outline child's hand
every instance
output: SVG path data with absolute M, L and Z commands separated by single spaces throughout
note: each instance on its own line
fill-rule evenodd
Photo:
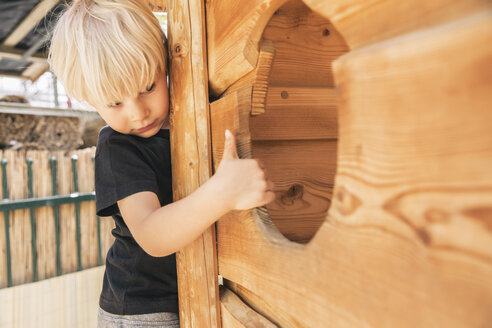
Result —
M 243 210 L 261 206 L 273 201 L 275 197 L 273 190 L 273 183 L 269 181 L 263 165 L 260 160 L 254 159 L 239 159 L 236 149 L 236 143 L 235 138 L 229 130 L 226 130 L 226 138 L 223 157 L 217 170 L 214 177 L 221 187 L 222 193 L 221 197 L 226 202 L 226 206 L 232 210 Z

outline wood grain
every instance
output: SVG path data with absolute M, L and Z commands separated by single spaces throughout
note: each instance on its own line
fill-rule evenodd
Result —
M 230 94 L 211 104 L 211 123 L 213 143 L 214 166 L 218 167 L 223 151 L 222 146 L 224 141 L 223 132 L 227 128 L 235 132 L 237 141 L 238 153 L 241 158 L 258 158 L 263 161 L 268 175 L 275 185 L 274 189 L 276 196 L 275 201 L 267 205 L 271 219 L 282 233 L 290 239 L 300 242 L 306 242 L 311 238 L 324 220 L 327 211 L 330 205 L 336 167 L 336 140 L 300 140 L 252 141 L 252 135 L 249 130 L 251 117 L 251 88 L 245 87 L 237 92 Z M 256 117 L 260 117 L 267 114 L 263 114 Z M 276 123 L 271 121 L 272 125 Z
M 230 94 L 210 104 L 210 124 L 213 143 L 212 148 L 214 163 L 214 170 L 218 168 L 224 150 L 225 138 L 224 132 L 227 128 L 235 133 L 237 150 L 239 158 L 251 158 L 252 154 L 251 143 L 251 136 L 249 123 L 250 119 L 252 92 L 252 86 L 246 86 L 236 92 Z
M 348 0 L 337 0 L 328 2 L 323 0 L 303 0 L 311 9 L 329 19 L 342 34 L 347 43 L 352 50 L 413 31 L 422 30 L 451 22 L 478 12 L 487 10 L 490 5 L 490 0 L 463 0 L 459 1 L 449 0 L 436 0 L 432 1 L 418 0 Z
M 224 287 L 220 291 L 221 310 L 222 318 L 222 327 L 243 328 L 275 328 L 277 326 L 264 317 L 253 310 L 236 295 L 230 290 Z
M 258 62 L 255 69 L 255 76 L 252 88 L 252 104 L 251 115 L 258 115 L 264 113 L 265 109 L 268 86 L 268 82 L 272 65 L 272 63 L 275 53 L 273 42 L 269 40 L 262 40 L 258 57 Z
M 331 23 L 324 17 L 310 10 L 306 5 L 299 1 L 289 1 L 278 9 L 269 21 L 264 30 L 262 38 L 273 41 L 275 49 L 275 56 L 270 74 L 269 85 L 275 86 L 334 87 L 332 69 L 332 61 L 347 52 L 348 48 L 343 37 Z
M 265 166 L 269 179 L 274 182 L 275 200 L 266 206 L 270 218 L 280 232 L 290 240 L 302 243 L 308 242 L 318 229 L 325 219 L 326 215 L 331 203 L 336 166 L 337 140 L 303 140 L 301 141 L 280 141 L 252 142 L 253 157 L 262 160 Z
M 166 12 L 167 10 L 167 0 L 147 0 L 147 2 L 149 5 L 149 6 L 153 12 Z
M 290 242 L 275 229 L 264 209 L 230 213 L 218 222 L 219 274 L 256 295 L 247 299 L 250 306 L 264 310 L 268 318 L 284 327 L 315 327 L 319 326 L 352 327 L 487 327 L 492 319 L 492 236 L 490 228 L 492 189 L 492 146 L 491 123 L 492 53 L 492 12 L 489 10 L 451 23 L 413 33 L 352 52 L 340 58 L 334 66 L 339 98 L 339 143 L 334 195 L 328 215 L 313 239 L 306 245 Z
M 260 115 L 251 117 L 250 126 L 252 140 L 298 140 L 321 139 L 338 139 L 337 102 L 335 88 L 309 87 L 292 87 L 270 86 L 267 91 L 266 104 L 267 110 Z
M 216 95 L 220 94 L 234 82 L 256 67 L 260 47 L 259 43 L 265 26 L 272 15 L 286 0 L 262 0 L 246 1 L 236 0 L 228 1 L 212 0 L 206 2 L 208 58 L 209 82 L 212 94 Z
M 171 138 L 171 146 L 173 177 L 173 192 L 174 200 L 178 200 L 188 195 L 209 179 L 211 172 L 207 77 L 205 31 L 205 10 L 203 1 L 192 0 L 188 1 L 168 1 L 168 20 L 170 64 Z M 177 254 L 178 287 L 181 327 L 220 327 L 216 255 L 215 246 L 215 227 L 212 226 L 200 237 Z

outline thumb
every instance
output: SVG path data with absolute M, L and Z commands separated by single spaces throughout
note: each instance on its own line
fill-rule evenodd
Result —
M 229 130 L 225 130 L 225 138 L 224 151 L 222 159 L 237 159 L 238 157 L 236 146 L 236 142 L 235 137 Z

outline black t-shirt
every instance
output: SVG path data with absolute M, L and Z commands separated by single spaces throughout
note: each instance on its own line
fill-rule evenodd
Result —
M 106 126 L 100 131 L 95 158 L 95 175 L 96 209 L 98 216 L 112 216 L 116 226 L 112 231 L 115 241 L 108 251 L 102 291 L 99 304 L 102 309 L 110 313 L 126 315 L 162 312 L 178 312 L 178 302 L 175 254 L 164 257 L 153 257 L 147 254 L 136 242 L 119 212 L 117 201 L 138 192 L 149 191 L 156 193 L 162 207 L 172 202 L 172 186 L 169 135 L 169 130 L 160 130 L 154 137 L 144 138 L 119 133 Z

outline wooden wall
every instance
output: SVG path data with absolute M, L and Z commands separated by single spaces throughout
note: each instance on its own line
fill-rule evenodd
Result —
M 489 222 L 492 216 L 492 122 L 490 107 L 492 100 L 492 10 L 490 1 L 346 1 L 235 1 L 206 1 L 209 84 L 215 98 L 210 107 L 214 167 L 220 162 L 225 127 L 236 132 L 240 157 L 262 157 L 276 184 L 277 200 L 265 208 L 229 213 L 217 223 L 218 270 L 227 288 L 242 299 L 221 295 L 222 326 L 251 327 L 243 313 L 255 312 L 256 321 L 284 327 L 487 327 L 492 320 L 492 236 Z

